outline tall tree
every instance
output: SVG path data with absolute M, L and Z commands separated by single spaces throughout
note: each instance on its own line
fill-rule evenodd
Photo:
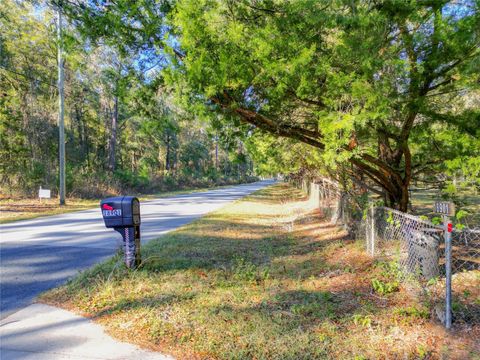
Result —
M 475 135 L 463 124 L 479 124 L 479 109 L 451 112 L 445 104 L 479 86 L 480 9 L 478 1 L 331 1 L 327 2 L 305 1 L 280 2 L 270 1 L 184 1 L 179 2 L 171 22 L 178 31 L 179 50 L 174 52 L 177 61 L 170 71 L 171 83 L 181 82 L 194 99 L 200 94 L 223 110 L 262 130 L 302 142 L 321 150 L 324 161 L 333 165 L 348 161 L 354 168 L 343 167 L 353 174 L 361 172 L 385 192 L 389 203 L 405 211 L 408 205 L 408 189 L 415 169 L 427 168 L 436 150 L 431 148 L 427 157 L 412 141 L 426 131 L 431 132 L 440 125 L 469 136 Z

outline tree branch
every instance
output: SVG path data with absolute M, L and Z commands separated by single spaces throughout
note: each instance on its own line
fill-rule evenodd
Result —
M 324 149 L 324 144 L 320 141 L 321 135 L 318 131 L 313 131 L 289 124 L 283 124 L 280 122 L 276 122 L 269 118 L 252 110 L 240 107 L 231 107 L 231 98 L 225 91 L 223 96 L 228 99 L 226 103 L 222 101 L 219 97 L 212 97 L 211 100 L 225 110 L 239 115 L 242 120 L 268 132 L 277 134 L 284 137 L 295 139 L 313 146 L 320 149 Z

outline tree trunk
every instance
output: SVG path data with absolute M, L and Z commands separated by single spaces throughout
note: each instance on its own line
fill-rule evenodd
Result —
M 214 138 L 215 142 L 215 168 L 218 172 L 218 134 L 216 134 Z
M 401 189 L 401 197 L 399 203 L 399 210 L 403 212 L 408 212 L 409 198 L 409 189 L 408 185 L 404 185 Z
M 409 200 L 409 186 L 411 178 L 411 169 L 410 152 L 405 142 L 401 149 L 395 152 L 388 148 L 379 147 L 379 155 L 377 158 L 367 154 L 361 155 L 361 159 L 357 158 L 350 159 L 350 162 L 362 173 L 368 176 L 377 186 L 381 187 L 385 195 L 386 205 L 407 213 Z M 405 159 L 405 165 L 401 164 L 401 159 Z
M 386 206 L 397 209 L 403 212 L 407 212 L 409 203 L 409 181 L 403 181 L 401 185 L 394 183 L 390 184 L 391 186 L 383 187 L 385 195 L 384 199 L 386 200 Z M 390 189 L 393 185 L 394 190 Z
M 116 158 L 116 146 L 117 138 L 118 116 L 118 97 L 119 96 L 115 95 L 114 100 L 114 107 L 111 122 L 111 132 L 110 136 L 109 147 L 108 166 L 109 170 L 113 172 L 115 170 Z
M 167 134 L 166 143 L 166 157 L 165 161 L 166 167 L 167 172 L 170 171 L 171 166 L 170 159 L 171 158 L 170 153 L 170 138 L 169 134 Z

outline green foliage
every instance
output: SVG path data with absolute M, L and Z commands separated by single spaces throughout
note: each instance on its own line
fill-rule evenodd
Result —
M 454 184 L 450 182 L 442 189 L 442 199 L 454 201 L 458 199 L 457 194 L 457 188 Z
M 465 218 L 465 217 L 469 215 L 468 211 L 464 210 L 460 210 L 456 212 L 455 216 L 458 221 L 460 221 Z
M 386 221 L 388 224 L 392 224 L 394 223 L 393 212 L 389 211 L 388 214 L 387 219 L 386 217 Z
M 367 328 L 371 327 L 372 321 L 372 320 L 370 315 L 354 314 L 352 318 L 355 325 L 358 325 Z
M 384 282 L 378 279 L 372 279 L 372 287 L 375 292 L 381 295 L 386 295 L 391 293 L 396 292 L 399 290 L 399 283 L 398 281 L 390 282 Z
M 244 281 L 252 283 L 256 283 L 267 280 L 269 277 L 269 270 L 267 267 L 261 268 L 249 261 L 241 257 L 235 258 L 233 263 L 232 268 L 233 279 L 240 281 Z
M 430 313 L 428 310 L 414 306 L 408 306 L 410 307 L 395 309 L 395 313 L 403 317 L 417 319 L 429 319 L 430 317 Z
M 31 185 L 32 186 L 37 187 L 42 184 L 41 183 L 46 173 L 46 171 L 45 167 L 42 163 L 34 161 L 26 175 L 26 177 Z
M 432 351 L 428 350 L 428 347 L 422 344 L 421 344 L 417 346 L 417 354 L 419 359 L 424 359 L 428 358 L 428 357 L 431 352 Z
M 335 305 L 332 301 L 332 294 L 329 292 L 320 292 L 318 293 L 306 293 L 304 297 L 300 303 L 296 303 L 291 305 L 289 309 L 291 313 L 295 315 L 299 315 L 305 317 L 314 316 L 318 318 L 331 317 L 334 313 Z
M 399 263 L 396 261 L 390 261 L 386 262 L 379 262 L 378 265 L 382 270 L 381 275 L 388 278 L 393 278 L 398 279 L 401 275 L 401 271 Z
M 183 165 L 183 172 L 188 175 L 199 174 L 204 168 L 203 163 L 209 159 L 209 152 L 205 145 L 199 141 L 194 140 L 183 145 L 181 153 L 179 160 Z
M 166 81 L 177 86 L 180 96 L 193 96 L 219 104 L 218 109 L 231 116 L 239 115 L 243 120 L 269 132 L 276 138 L 281 135 L 310 144 L 312 138 L 319 141 L 315 146 L 322 150 L 317 162 L 333 170 L 348 162 L 360 168 L 363 174 L 381 183 L 393 203 L 400 201 L 398 183 L 387 184 L 388 180 L 373 172 L 377 169 L 394 174 L 397 168 L 396 178 L 408 178 L 410 171 L 406 146 L 416 168 L 432 173 L 441 171 L 447 161 L 452 161 L 460 156 L 468 160 L 479 150 L 474 148 L 476 126 L 468 126 L 479 121 L 478 107 L 467 105 L 465 99 L 478 89 L 478 41 L 480 20 L 477 3 L 472 4 L 472 11 L 458 15 L 465 3 L 444 2 L 433 7 L 418 1 L 403 3 L 328 2 L 325 6 L 315 6 L 309 1 L 283 2 L 264 2 L 254 7 L 243 1 L 234 2 L 185 0 L 178 2 L 170 20 L 183 55 L 172 60 L 173 66 L 167 70 Z M 274 172 L 278 166 L 272 159 L 290 157 L 292 152 L 280 152 L 280 157 L 267 145 L 273 142 L 267 138 L 262 146 L 258 146 L 257 155 L 269 160 L 264 162 L 264 167 Z M 359 158 L 370 163 L 374 169 L 359 164 Z M 294 162 L 290 165 L 294 168 L 300 163 Z
M 368 358 L 362 355 L 355 355 L 354 360 L 367 360 Z
M 45 15 L 45 23 L 36 20 L 32 13 L 32 6 L 27 3 L 21 5 L 10 0 L 0 2 L 0 140 L 0 187 L 11 192 L 23 187 L 31 191 L 36 191 L 46 178 L 52 180 L 56 177 L 49 173 L 51 161 L 55 160 L 56 139 L 54 131 L 56 127 L 52 113 L 52 96 L 55 92 L 50 69 L 55 69 L 56 60 L 51 55 L 51 50 L 54 45 L 52 38 L 52 29 L 45 24 L 52 20 L 50 14 Z
M 216 150 L 210 127 L 204 120 L 192 115 L 176 105 L 158 75 L 159 65 L 151 67 L 158 61 L 150 49 L 130 45 L 132 39 L 125 30 L 116 26 L 109 28 L 108 36 L 118 31 L 126 42 L 120 45 L 119 38 L 108 38 L 101 28 L 130 16 L 136 18 L 137 7 L 118 9 L 109 15 L 95 20 L 64 3 L 65 18 L 62 42 L 65 58 L 66 161 L 67 165 L 66 180 L 67 194 L 79 196 L 101 196 L 108 193 L 122 193 L 126 191 L 157 191 L 175 186 L 193 186 L 244 180 L 252 174 L 251 161 L 243 150 L 230 144 L 241 142 L 239 133 L 230 133 L 229 144 L 219 143 Z M 39 186 L 56 190 L 58 182 L 58 147 L 56 69 L 56 39 L 53 9 L 47 5 L 7 0 L 0 4 L 0 190 L 14 194 L 29 195 L 36 192 Z M 115 119 L 115 103 L 118 103 L 118 115 Z M 217 128 L 216 132 L 222 136 L 222 128 Z M 91 28 L 83 27 L 87 22 Z M 152 26 L 150 33 L 157 30 Z
M 456 222 L 455 227 L 458 230 L 463 230 L 465 227 L 464 220 L 470 215 L 468 211 L 461 209 L 457 211 L 455 215 Z
M 399 263 L 396 261 L 382 262 L 377 262 L 376 266 L 381 270 L 378 278 L 373 278 L 371 281 L 373 290 L 377 293 L 381 295 L 386 295 L 395 292 L 399 291 L 400 287 L 400 281 L 401 271 Z
M 148 178 L 144 176 L 139 175 L 128 170 L 120 170 L 120 169 L 115 171 L 114 176 L 117 180 L 118 179 L 125 188 L 132 188 L 139 187 L 148 183 Z
M 392 211 L 389 211 L 388 214 L 387 218 L 386 216 L 386 221 L 390 226 L 399 227 L 401 226 L 400 220 L 395 220 L 394 216 Z

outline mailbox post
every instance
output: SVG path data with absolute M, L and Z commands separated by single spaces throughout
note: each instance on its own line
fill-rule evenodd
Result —
M 128 196 L 114 197 L 105 199 L 101 201 L 100 205 L 106 228 L 112 228 L 121 234 L 123 239 L 123 243 L 124 259 L 125 263 L 128 268 L 135 268 L 141 263 L 140 244 L 140 205 L 139 201 L 136 197 Z

